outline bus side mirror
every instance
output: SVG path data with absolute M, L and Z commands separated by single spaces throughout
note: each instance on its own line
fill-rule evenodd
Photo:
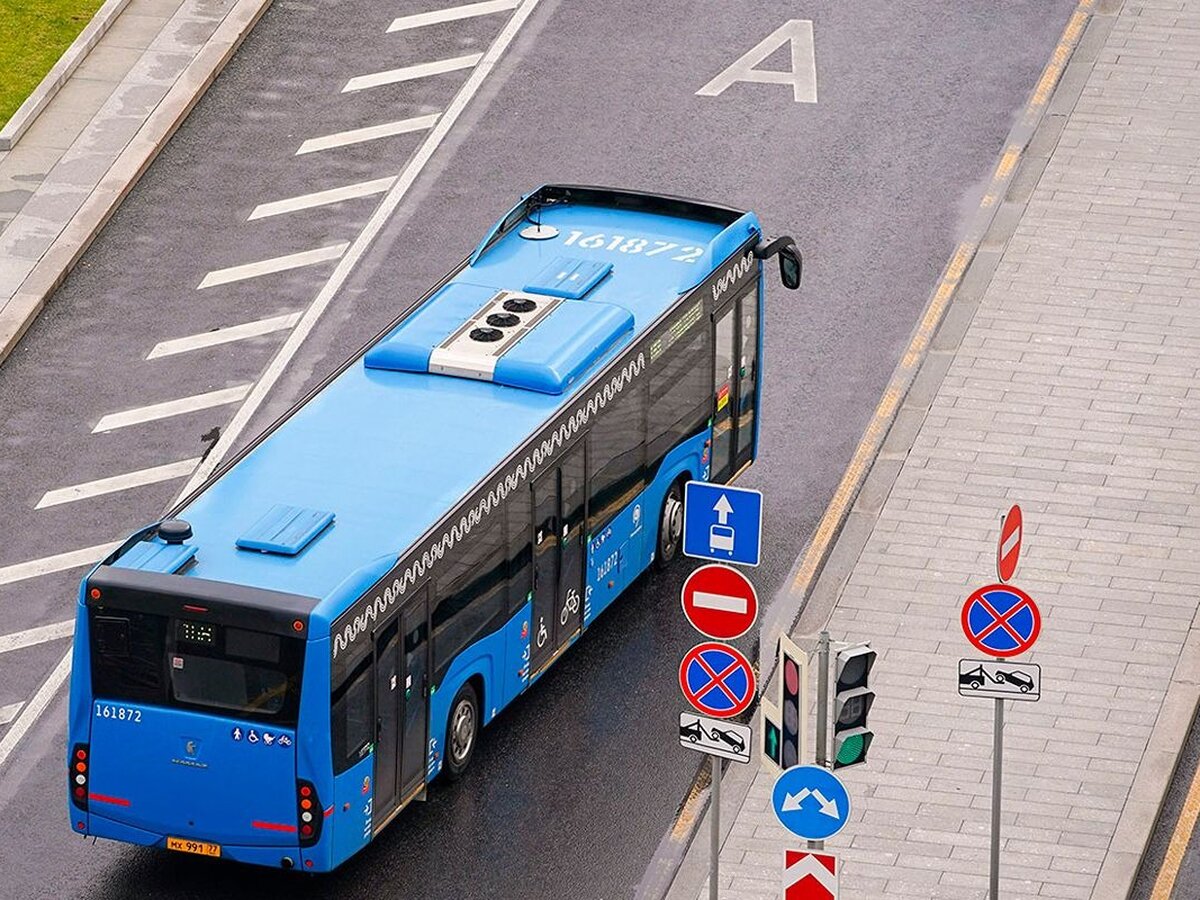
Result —
M 790 290 L 794 290 L 798 288 L 801 282 L 802 274 L 802 257 L 794 245 L 782 247 L 779 253 L 780 275 L 783 285 Z
M 791 236 L 782 236 L 765 243 L 760 243 L 753 251 L 755 258 L 762 260 L 778 254 L 780 266 L 780 275 L 782 283 L 789 289 L 793 290 L 799 287 L 802 276 L 802 258 Z

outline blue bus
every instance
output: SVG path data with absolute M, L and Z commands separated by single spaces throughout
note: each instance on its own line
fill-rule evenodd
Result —
M 274 867 L 328 872 L 361 849 L 439 774 L 457 779 L 469 764 L 482 727 L 532 684 L 640 573 L 679 554 L 685 481 L 729 481 L 756 456 L 762 354 L 763 260 L 777 254 L 784 284 L 798 286 L 801 260 L 790 237 L 767 241 L 754 214 L 691 200 L 592 187 L 550 185 L 529 195 L 497 223 L 468 258 L 162 520 L 135 533 L 83 579 L 78 600 L 67 744 L 68 810 L 76 833 Z

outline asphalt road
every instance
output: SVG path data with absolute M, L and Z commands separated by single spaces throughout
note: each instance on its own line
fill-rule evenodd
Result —
M 767 492 L 765 563 L 755 574 L 760 596 L 774 595 L 826 505 L 1003 142 L 1074 6 L 1071 0 L 944 4 L 925 0 L 863 7 L 823 0 L 799 10 L 778 0 L 711 5 L 616 2 L 593 6 L 543 0 L 338 295 L 245 433 L 250 437 L 457 262 L 516 197 L 543 181 L 588 182 L 697 196 L 755 209 L 769 230 L 794 234 L 807 259 L 802 292 L 769 291 L 762 456 L 743 483 Z M 466 70 L 343 94 L 348 78 L 485 50 L 508 14 L 385 34 L 394 14 L 371 3 L 277 1 L 0 371 L 0 567 L 113 539 L 160 514 L 183 485 L 180 479 L 35 510 L 46 490 L 201 456 L 237 409 L 231 404 L 91 435 L 103 414 L 253 382 L 287 332 L 147 361 L 156 342 L 305 309 L 331 271 L 331 262 L 197 291 L 209 271 L 354 240 L 379 195 L 247 222 L 257 204 L 398 173 L 424 137 L 419 132 L 296 156 L 302 141 L 347 129 L 429 115 L 445 108 Z M 0 890 L 6 897 L 321 895 L 325 896 L 614 898 L 630 896 L 695 771 L 695 756 L 674 747 L 677 660 L 693 639 L 675 600 L 687 565 L 638 583 L 538 685 L 486 731 L 470 777 L 406 811 L 368 850 L 334 876 L 312 879 L 79 840 L 70 833 L 63 810 L 61 764 L 66 704 L 57 698 L 0 770 Z M 716 98 L 694 92 L 790 17 L 814 21 L 819 103 L 797 104 L 785 85 L 735 84 Z M 79 571 L 0 585 L 5 634 L 69 618 Z M 61 640 L 0 655 L 0 706 L 29 699 L 68 649 Z M 763 66 L 783 68 L 783 50 Z
M 1131 900 L 1190 900 L 1200 896 L 1200 834 L 1196 830 L 1196 803 L 1187 803 L 1190 788 L 1200 765 L 1200 723 L 1194 721 L 1184 746 L 1149 845 L 1145 854 L 1131 896 Z M 1168 876 L 1164 877 L 1162 888 L 1171 890 L 1169 894 L 1154 895 L 1154 890 L 1163 868 L 1169 845 L 1176 840 L 1180 841 L 1184 851 L 1172 885 Z

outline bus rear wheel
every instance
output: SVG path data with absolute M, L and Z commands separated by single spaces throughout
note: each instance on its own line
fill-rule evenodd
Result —
M 671 563 L 678 554 L 682 542 L 684 501 L 683 480 L 678 480 L 670 486 L 664 499 L 659 522 L 656 562 L 659 567 L 664 567 Z
M 445 746 L 445 772 L 449 781 L 455 781 L 462 777 L 468 766 L 473 755 L 479 731 L 479 702 L 474 686 L 468 682 L 459 689 L 451 705 L 451 710 L 447 726 Z

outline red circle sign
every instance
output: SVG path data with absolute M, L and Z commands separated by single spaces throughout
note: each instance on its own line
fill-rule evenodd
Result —
M 1010 585 L 992 584 L 978 589 L 969 596 L 962 606 L 961 622 L 965 637 L 979 650 L 996 657 L 1006 658 L 1018 655 L 1030 649 L 1040 635 L 1041 615 L 1036 603 L 1028 594 Z
M 755 622 L 758 612 L 757 595 L 750 581 L 740 572 L 725 565 L 711 564 L 700 567 L 690 574 L 683 586 L 681 593 L 682 608 L 689 622 L 702 634 L 711 638 L 726 640 L 738 638 L 747 633 Z
M 746 657 L 734 647 L 719 642 L 706 642 L 693 647 L 683 658 L 679 671 L 680 687 L 686 699 L 702 714 L 718 718 L 729 718 L 739 715 L 749 707 L 755 696 L 756 680 L 752 666 Z
M 1016 569 L 1022 542 L 1022 514 L 1019 505 L 1014 504 L 1007 515 L 1003 519 L 1000 538 L 997 549 L 997 572 L 1000 582 L 1006 582 L 1011 579 Z

